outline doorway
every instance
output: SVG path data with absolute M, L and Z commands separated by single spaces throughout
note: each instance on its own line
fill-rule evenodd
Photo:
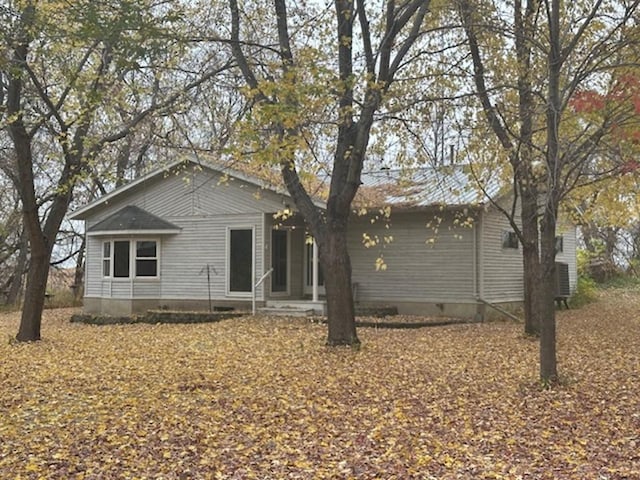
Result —
M 249 228 L 236 228 L 228 230 L 228 290 L 230 294 L 248 294 L 252 293 L 253 275 L 254 251 L 254 240 L 253 229 Z
M 271 292 L 278 294 L 289 294 L 289 255 L 290 245 L 289 240 L 290 236 L 288 230 L 272 230 L 271 241 L 271 266 L 273 269 L 271 277 Z

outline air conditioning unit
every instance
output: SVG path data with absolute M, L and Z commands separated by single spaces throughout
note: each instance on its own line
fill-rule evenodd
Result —
M 571 296 L 569 277 L 569 264 L 561 262 L 555 262 L 555 292 L 556 298 L 567 298 Z

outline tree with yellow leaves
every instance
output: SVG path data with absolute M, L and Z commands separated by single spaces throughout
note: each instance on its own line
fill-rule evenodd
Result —
M 239 4 L 236 0 L 229 0 L 231 23 L 230 42 L 249 97 L 254 103 L 253 115 L 268 138 L 259 160 L 277 165 L 285 185 L 318 244 L 327 295 L 329 345 L 357 345 L 349 254 L 347 250 L 347 232 L 352 202 L 358 189 L 373 125 L 393 87 L 402 77 L 405 70 L 417 57 L 415 46 L 425 32 L 425 18 L 429 13 L 431 2 L 422 0 L 399 2 L 389 0 L 380 5 L 373 5 L 363 0 L 336 0 L 331 7 L 307 4 L 304 9 L 283 0 L 276 0 L 271 6 L 260 2 Z M 325 210 L 317 206 L 301 180 L 300 158 L 308 145 L 307 127 L 312 116 L 320 111 L 329 134 L 326 146 L 333 152 L 328 164 L 330 180 Z M 272 38 L 257 38 L 256 25 Z

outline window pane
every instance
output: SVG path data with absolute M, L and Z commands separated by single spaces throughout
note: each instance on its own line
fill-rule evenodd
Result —
M 114 277 L 121 278 L 129 278 L 129 267 L 130 263 L 129 258 L 129 241 L 114 241 Z
M 512 231 L 504 231 L 502 235 L 502 248 L 509 248 L 518 249 L 519 242 L 516 233 Z
M 111 243 L 109 242 L 104 242 L 103 245 L 103 258 L 110 258 L 111 252 L 110 254 L 110 249 Z
M 156 241 L 137 241 L 136 244 L 136 257 L 147 257 L 156 258 Z
M 252 292 L 252 279 L 253 237 L 252 230 L 230 230 L 229 275 L 229 289 L 233 292 Z
M 105 277 L 109 277 L 110 275 L 110 259 L 104 259 L 103 262 L 103 276 Z
M 136 276 L 143 277 L 153 277 L 157 276 L 157 260 L 153 259 L 154 260 L 142 260 L 138 259 L 136 262 Z

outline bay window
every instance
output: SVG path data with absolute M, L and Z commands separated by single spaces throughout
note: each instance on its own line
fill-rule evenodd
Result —
M 142 277 L 153 278 L 158 277 L 158 263 L 159 259 L 158 254 L 158 242 L 155 240 L 112 240 L 103 242 L 102 256 L 103 272 L 103 277 L 123 278 Z

